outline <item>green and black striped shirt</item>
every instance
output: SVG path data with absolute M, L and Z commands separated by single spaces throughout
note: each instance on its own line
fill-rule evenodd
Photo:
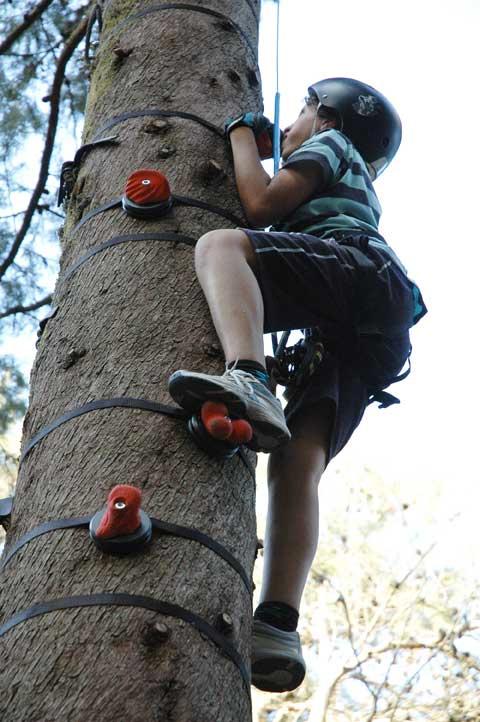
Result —
M 281 222 L 272 226 L 271 231 L 311 234 L 321 238 L 328 238 L 336 231 L 362 231 L 369 237 L 371 245 L 383 250 L 398 265 L 408 278 L 407 271 L 395 253 L 378 231 L 379 222 L 382 210 L 376 194 L 365 162 L 348 137 L 334 128 L 316 134 L 307 140 L 288 157 L 282 168 L 294 167 L 297 163 L 308 161 L 316 163 L 321 169 L 323 180 L 321 192 L 316 193 Z M 410 278 L 414 302 L 414 323 L 426 312 L 419 289 Z
M 308 233 L 320 237 L 327 237 L 334 231 L 362 230 L 370 237 L 382 239 L 378 232 L 378 225 L 382 210 L 371 181 L 365 162 L 349 139 L 338 130 L 330 129 L 312 136 L 292 153 L 283 165 L 283 168 L 292 167 L 299 162 L 308 161 L 316 163 L 321 169 L 324 182 L 322 191 L 314 195 L 274 228 L 271 230 Z

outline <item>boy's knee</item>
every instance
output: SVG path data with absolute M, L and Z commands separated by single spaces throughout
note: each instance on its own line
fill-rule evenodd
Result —
M 195 260 L 197 266 L 206 264 L 213 257 L 218 258 L 220 254 L 234 251 L 238 252 L 250 262 L 254 256 L 254 252 L 248 236 L 243 231 L 235 229 L 221 229 L 207 232 L 198 241 L 195 248 Z

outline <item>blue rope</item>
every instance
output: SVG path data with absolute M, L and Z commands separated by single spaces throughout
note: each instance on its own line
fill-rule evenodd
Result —
M 274 121 L 273 144 L 274 175 L 278 172 L 280 164 L 280 103 L 279 80 L 279 48 L 280 26 L 280 0 L 272 0 L 277 6 L 276 41 L 276 89 L 275 98 Z M 275 356 L 278 349 L 278 337 L 276 333 L 271 333 L 272 349 Z
M 280 103 L 279 80 L 279 48 L 280 26 L 280 0 L 273 0 L 277 6 L 276 46 L 276 87 L 275 100 L 274 123 L 273 153 L 274 165 L 274 173 L 278 173 L 280 162 Z

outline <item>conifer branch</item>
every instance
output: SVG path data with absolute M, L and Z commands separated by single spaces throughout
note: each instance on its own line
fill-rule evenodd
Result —
M 48 178 L 48 173 L 57 127 L 59 114 L 61 89 L 65 74 L 66 65 L 85 35 L 88 22 L 86 16 L 74 29 L 68 38 L 58 60 L 49 98 L 50 106 L 50 113 L 38 180 L 25 213 L 23 221 L 10 250 L 7 256 L 0 266 L 0 280 L 7 270 L 13 263 L 27 232 Z
M 12 307 L 0 314 L 0 319 L 19 313 L 27 313 L 36 310 L 41 307 L 50 304 L 52 299 L 52 295 L 50 294 L 42 299 L 36 302 L 26 306 L 20 304 Z
M 26 12 L 23 16 L 23 22 L 19 25 L 15 27 L 0 45 L 0 55 L 5 54 L 17 40 L 43 13 L 48 7 L 52 4 L 53 0 L 41 0 L 30 12 Z

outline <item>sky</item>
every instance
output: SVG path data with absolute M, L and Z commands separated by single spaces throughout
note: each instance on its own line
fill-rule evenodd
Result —
M 306 0 L 280 0 L 280 64 L 281 126 L 286 126 L 296 117 L 308 85 L 323 78 L 338 76 L 354 77 L 376 87 L 393 102 L 403 121 L 403 142 L 392 164 L 374 184 L 384 211 L 379 228 L 421 289 L 429 312 L 412 331 L 412 371 L 410 377 L 390 390 L 401 398 L 401 404 L 382 411 L 372 405 L 351 441 L 333 464 L 362 464 L 375 468 L 391 478 L 405 478 L 413 486 L 438 480 L 445 484 L 445 500 L 467 508 L 479 497 L 476 452 L 478 389 L 476 352 L 479 347 L 477 340 L 478 231 L 473 220 L 478 201 L 475 183 L 480 154 L 475 132 L 480 110 L 478 87 L 478 33 L 480 26 L 480 2 L 476 0 L 405 0 L 401 3 L 384 0 L 344 0 L 341 4 Z M 263 2 L 260 50 L 266 113 L 273 117 L 276 3 Z
M 446 513 L 462 511 L 466 536 L 473 531 L 475 502 L 479 500 L 476 449 L 478 391 L 477 370 L 477 302 L 478 232 L 472 219 L 478 202 L 475 183 L 480 153 L 475 132 L 479 112 L 477 44 L 480 25 L 480 0 L 406 0 L 394 3 L 389 0 L 343 0 L 342 4 L 315 0 L 280 0 L 280 56 L 281 126 L 289 124 L 297 115 L 309 84 L 326 77 L 347 76 L 363 80 L 384 93 L 396 107 L 403 121 L 403 142 L 393 162 L 375 184 L 384 211 L 379 228 L 420 287 L 430 313 L 412 330 L 412 372 L 409 378 L 390 389 L 402 403 L 383 411 L 372 405 L 349 443 L 327 470 L 321 492 L 327 499 L 339 469 L 366 465 L 393 482 L 402 481 L 409 496 L 421 495 L 431 485 L 441 486 Z M 260 61 L 266 114 L 272 118 L 275 83 L 275 37 L 277 5 L 271 0 L 263 0 L 260 39 Z M 33 359 L 35 334 L 14 341 L 27 373 Z

